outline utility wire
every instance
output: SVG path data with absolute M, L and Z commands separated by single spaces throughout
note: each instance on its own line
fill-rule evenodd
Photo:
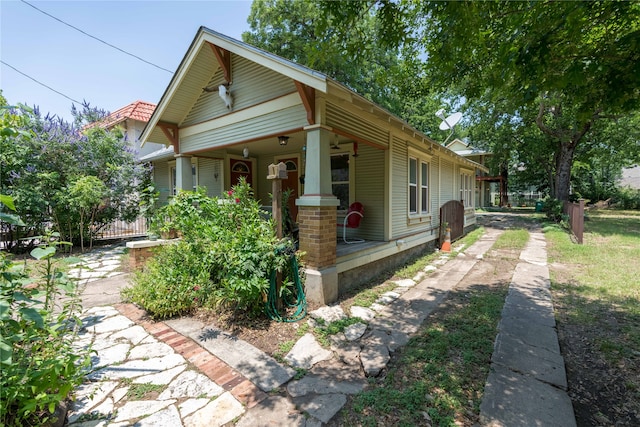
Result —
M 37 83 L 42 86 L 70 100 L 74 103 L 79 105 L 83 105 L 82 103 L 70 97 L 65 94 L 54 89 L 47 85 L 28 75 L 9 64 L 2 60 L 0 60 L 1 63 L 7 66 L 22 75 Z
M 50 14 L 44 11 L 24 0 L 20 0 L 24 3 L 45 15 L 81 33 L 123 53 L 133 57 L 141 61 L 171 74 L 174 72 L 144 59 L 136 55 L 126 51 L 101 39 L 90 34 Z

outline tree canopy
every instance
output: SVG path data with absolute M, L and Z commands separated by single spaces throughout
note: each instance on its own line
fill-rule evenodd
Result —
M 640 108 L 640 2 L 588 1 L 565 2 L 545 1 L 519 2 L 507 1 L 467 2 L 365 0 L 348 2 L 318 2 L 329 20 L 346 35 L 355 23 L 372 15 L 376 18 L 380 44 L 392 47 L 412 45 L 415 52 L 423 51 L 425 56 L 425 77 L 429 84 L 441 89 L 454 87 L 463 100 L 500 105 L 503 114 L 510 116 L 510 123 L 525 119 L 525 124 L 534 125 L 549 138 L 554 177 L 553 196 L 566 201 L 569 194 L 571 171 L 576 148 L 598 120 L 619 118 Z M 519 140 L 512 140 L 510 146 L 518 145 Z M 613 147 L 619 142 L 611 140 Z
M 415 46 L 407 44 L 390 45 L 380 43 L 377 37 L 380 31 L 380 25 L 373 15 L 365 14 L 346 31 L 340 31 L 338 20 L 327 14 L 314 2 L 294 0 L 261 0 L 253 2 L 248 21 L 251 29 L 242 35 L 243 41 L 326 74 L 364 97 L 397 115 L 428 135 L 443 140 L 447 134 L 438 129 L 440 121 L 433 114 L 443 106 L 447 106 L 447 98 L 435 92 L 424 78 L 423 62 L 418 51 L 414 51 Z M 351 2 L 340 2 L 341 6 L 348 7 Z

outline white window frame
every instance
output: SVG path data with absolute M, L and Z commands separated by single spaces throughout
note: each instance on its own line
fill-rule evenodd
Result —
M 430 183 L 431 163 L 432 156 L 410 147 L 408 152 L 407 167 L 407 214 L 409 219 L 409 223 L 420 222 L 430 218 L 432 214 L 431 209 L 431 195 L 429 187 Z M 414 191 L 416 196 L 416 208 L 412 212 L 411 199 L 411 192 Z M 415 161 L 415 177 L 411 177 L 411 161 Z M 426 167 L 426 179 L 423 179 L 423 167 Z M 415 183 L 412 182 L 412 178 L 415 178 Z
M 353 183 L 354 169 L 354 165 L 351 161 L 351 149 L 347 150 L 341 149 L 341 150 L 330 153 L 331 158 L 332 157 L 340 155 L 346 155 L 348 158 L 348 170 L 349 176 L 348 181 L 333 181 L 333 177 L 330 178 L 332 179 L 331 183 L 332 189 L 334 184 L 347 184 L 349 189 L 349 199 L 347 204 L 347 208 L 343 210 L 338 207 L 337 214 L 339 215 L 347 213 L 349 207 L 355 200 L 354 187 Z
M 422 215 L 426 215 L 430 213 L 430 205 L 429 182 L 429 178 L 430 170 L 429 163 L 425 161 L 421 161 L 419 165 L 420 167 L 420 203 L 420 212 Z M 426 176 L 423 176 L 423 167 L 426 168 Z
M 473 170 L 462 168 L 460 168 L 459 181 L 460 200 L 463 204 L 465 208 L 474 208 L 474 203 L 475 175 Z
M 169 171 L 170 197 L 174 197 L 177 193 L 176 184 L 177 173 L 176 175 L 176 161 L 168 161 Z M 195 191 L 198 186 L 198 177 L 199 175 L 197 158 L 193 157 L 191 158 L 193 186 L 192 190 Z

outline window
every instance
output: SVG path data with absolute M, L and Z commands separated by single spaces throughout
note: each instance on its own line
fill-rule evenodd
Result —
M 409 157 L 408 182 L 408 190 L 409 206 L 408 204 L 409 215 L 425 215 L 429 213 L 430 209 L 429 186 L 429 163 L 430 158 L 421 153 L 416 155 L 416 157 Z
M 171 162 L 170 171 L 171 195 L 174 196 L 177 194 L 177 174 L 176 169 L 175 162 Z M 198 175 L 197 172 L 197 164 L 195 163 L 197 159 L 192 159 L 192 182 L 193 184 L 192 189 L 194 192 L 197 188 L 198 183 L 197 182 Z
M 429 203 L 428 180 L 428 163 L 424 162 L 421 162 L 421 179 L 420 183 L 421 187 L 421 213 L 425 214 L 429 212 Z
M 331 169 L 332 191 L 333 195 L 337 197 L 340 203 L 337 209 L 340 211 L 344 211 L 348 210 L 350 200 L 349 175 L 349 153 L 341 153 L 337 154 L 331 155 Z
M 460 177 L 460 199 L 463 203 L 465 207 L 473 207 L 473 188 L 474 180 L 471 172 L 466 170 L 461 170 Z
M 418 180 L 417 169 L 417 163 L 418 163 L 416 158 L 410 158 L 409 161 L 409 214 L 416 214 L 417 212 L 418 189 L 417 184 Z

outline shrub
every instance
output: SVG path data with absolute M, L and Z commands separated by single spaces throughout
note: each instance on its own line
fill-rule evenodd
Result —
M 618 189 L 614 198 L 614 201 L 617 207 L 624 209 L 640 209 L 640 190 L 628 187 L 624 187 Z
M 564 215 L 563 210 L 563 202 L 557 199 L 548 196 L 544 199 L 543 210 L 549 220 L 554 222 L 559 223 L 563 220 Z
M 287 251 L 274 251 L 277 241 L 274 224 L 260 208 L 248 184 L 243 181 L 219 198 L 208 198 L 202 188 L 192 192 L 180 192 L 170 204 L 160 209 L 153 220 L 154 228 L 159 231 L 177 230 L 183 236 L 180 243 L 159 248 L 156 259 L 150 262 L 147 269 L 135 276 L 133 287 L 122 294 L 127 298 L 141 305 L 154 316 L 163 318 L 188 312 L 199 306 L 214 308 L 227 307 L 255 314 L 262 311 L 264 306 L 264 297 L 269 287 L 269 274 L 272 269 L 283 271 L 288 260 Z M 291 284 L 290 280 L 284 283 Z
M 156 317 L 165 318 L 190 312 L 199 304 L 203 303 L 211 291 L 210 270 L 203 249 L 183 241 L 178 241 L 174 244 L 168 245 L 157 250 L 155 257 L 149 259 L 144 271 L 135 273 L 133 280 L 134 286 L 123 290 L 123 297 L 139 304 Z
M 52 261 L 59 243 L 54 240 L 57 236 L 53 235 L 45 238 L 47 246 L 35 248 L 30 255 L 44 263 L 39 271 L 41 279 L 35 282 L 30 280 L 23 268 L 10 262 L 4 254 L 0 255 L 0 425 L 41 425 L 54 421 L 54 413 L 59 403 L 65 400 L 73 389 L 81 383 L 90 365 L 89 349 L 80 349 L 72 346 L 81 323 L 77 315 L 80 308 L 78 301 L 77 286 Z M 62 296 L 67 302 L 61 307 L 56 305 Z

